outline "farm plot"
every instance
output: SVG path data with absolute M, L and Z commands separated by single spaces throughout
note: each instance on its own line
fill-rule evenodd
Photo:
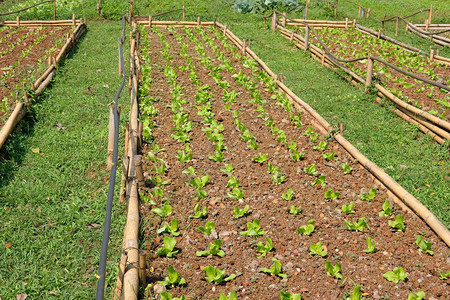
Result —
M 48 57 L 57 55 L 66 40 L 65 37 L 67 33 L 71 32 L 71 27 L 63 27 L 49 28 L 43 27 L 35 28 L 2 26 L 0 29 L 0 88 L 1 107 L 0 112 L 0 128 L 3 126 L 14 108 L 16 102 L 22 101 L 24 91 L 30 92 L 32 82 L 44 72 L 47 67 L 46 62 Z
M 450 67 L 445 65 L 431 62 L 427 59 L 414 53 L 409 52 L 390 42 L 372 37 L 354 29 L 347 30 L 338 28 L 325 27 L 317 31 L 320 37 L 334 55 L 342 59 L 351 59 L 369 56 L 376 56 L 408 72 L 413 73 L 425 78 L 431 79 L 448 86 L 450 83 Z M 404 75 L 380 63 L 374 63 L 374 75 L 376 80 L 380 81 L 396 96 L 406 102 L 433 115 L 440 117 L 441 119 L 450 120 L 450 95 L 447 91 Z M 345 64 L 357 74 L 365 78 L 367 70 L 367 60 L 359 61 Z M 312 39 L 313 43 L 319 46 L 317 39 Z
M 141 119 L 143 126 L 146 187 L 140 190 L 142 222 L 142 241 L 148 252 L 150 271 L 147 275 L 150 283 L 145 293 L 149 297 L 158 281 L 173 297 L 188 295 L 194 299 L 213 299 L 231 292 L 243 299 L 291 299 L 289 295 L 300 294 L 305 299 L 333 299 L 362 294 L 370 298 L 406 298 L 411 293 L 424 293 L 429 297 L 448 297 L 448 247 L 415 215 L 400 210 L 385 190 L 336 143 L 314 131 L 313 121 L 308 115 L 297 110 L 253 59 L 242 56 L 216 28 L 152 28 L 148 31 L 141 27 L 140 42 L 141 75 L 139 93 Z

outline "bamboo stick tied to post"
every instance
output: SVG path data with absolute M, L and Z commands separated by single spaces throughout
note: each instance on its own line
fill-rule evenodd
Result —
M 184 22 L 185 20 L 185 7 L 183 4 L 182 9 L 182 18 Z
M 139 272 L 140 284 L 145 287 L 146 283 L 146 253 L 144 250 L 140 250 L 139 253 Z
M 243 56 L 246 54 L 246 41 L 244 38 L 242 44 L 241 52 Z
M 201 20 L 199 15 L 197 18 L 197 26 L 200 26 L 201 24 Z
M 367 92 L 368 88 L 372 83 L 373 65 L 373 60 L 369 55 L 368 59 L 367 70 L 366 82 L 365 83 L 366 90 Z
M 76 23 L 75 14 L 72 14 L 72 25 L 74 29 L 76 27 Z
M 276 12 L 274 11 L 273 13 L 271 27 L 272 32 L 274 33 L 276 28 Z

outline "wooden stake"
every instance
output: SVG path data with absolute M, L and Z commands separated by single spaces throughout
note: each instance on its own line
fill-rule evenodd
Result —
M 140 250 L 139 253 L 139 272 L 140 284 L 145 287 L 146 283 L 146 253 L 144 250 Z
M 348 18 L 345 18 L 345 28 L 347 31 L 348 27 Z
M 72 25 L 74 29 L 76 27 L 76 23 L 75 14 L 72 14 Z
M 119 44 L 118 53 L 119 51 L 118 60 L 118 73 L 120 78 L 122 78 L 124 73 L 124 69 L 123 71 L 120 57 L 120 41 L 118 42 Z
M 140 121 L 138 123 L 138 143 L 137 148 L 138 146 L 138 152 L 141 152 L 143 143 L 143 123 L 144 122 Z
M 359 6 L 358 17 L 362 16 L 361 15 L 361 9 L 362 9 L 360 4 Z
M 243 39 L 241 51 L 243 57 L 246 53 L 246 41 L 247 40 Z
M 309 47 L 309 26 L 306 26 L 305 29 L 305 34 L 304 49 L 306 51 L 308 51 Z
M 114 291 L 113 300 L 117 300 L 121 299 L 122 290 L 123 284 L 123 278 L 127 261 L 127 252 L 123 251 L 121 257 L 120 265 L 119 266 L 119 271 L 116 286 Z
M 409 28 L 408 23 L 406 23 L 405 30 L 405 34 L 408 33 Z
M 129 161 L 129 157 L 124 155 L 123 160 L 122 174 L 121 181 L 121 186 L 119 194 L 119 199 L 120 203 L 124 203 L 125 202 L 127 186 L 128 184 L 128 177 Z
M 431 63 L 434 59 L 434 49 L 431 48 L 430 51 L 430 56 L 429 59 Z
M 356 19 L 353 19 L 353 22 L 352 27 L 355 28 L 356 26 Z
M 425 31 L 428 31 L 430 22 L 429 23 L 429 19 L 426 19 L 425 22 Z
M 344 129 L 344 127 L 343 122 L 339 122 L 338 124 L 340 133 L 342 136 Z
M 182 9 L 182 18 L 184 22 L 185 20 L 185 7 L 183 4 Z
M 56 20 L 56 0 L 54 0 L 53 3 L 53 19 Z
M 284 78 L 283 73 L 280 73 L 278 76 L 278 80 L 282 83 L 284 83 Z
M 365 83 L 366 91 L 367 91 L 372 82 L 373 66 L 373 60 L 369 55 L 368 59 L 367 70 L 366 82 Z
M 136 171 L 136 175 L 138 182 L 138 187 L 144 187 L 145 185 L 145 179 L 143 173 L 142 160 L 142 156 L 140 155 L 136 155 L 134 158 L 134 162 Z
M 432 13 L 433 7 L 432 9 L 432 4 L 430 4 L 429 18 L 428 19 L 429 24 L 432 24 Z
M 276 27 L 276 12 L 273 12 L 272 20 L 271 29 L 274 34 Z
M 150 14 L 149 19 L 149 27 L 153 26 L 152 25 L 152 17 Z
M 381 35 L 381 29 L 379 29 L 378 32 L 377 38 L 380 39 Z
M 371 11 L 371 9 L 369 8 L 366 13 L 366 18 L 369 18 Z
M 399 16 L 398 18 L 397 16 L 396 21 L 395 35 L 397 38 L 398 34 L 399 20 Z
M 286 25 L 286 14 L 287 16 L 286 12 L 283 12 L 282 17 L 283 15 L 281 22 L 282 22 L 282 26 L 285 27 Z
M 325 51 L 323 51 L 322 54 L 321 61 L 321 65 L 324 65 L 325 63 Z
M 20 18 L 21 17 L 17 16 L 16 21 L 17 27 L 21 26 L 20 25 Z
M 294 33 L 292 30 L 289 40 L 292 41 L 293 39 Z
M 308 11 L 308 2 L 306 2 L 305 7 L 305 12 L 304 19 L 306 20 L 307 19 Z
M 337 14 L 337 4 L 334 9 L 334 15 L 336 18 Z
M 199 15 L 197 18 L 197 26 L 200 26 L 201 24 L 201 20 Z

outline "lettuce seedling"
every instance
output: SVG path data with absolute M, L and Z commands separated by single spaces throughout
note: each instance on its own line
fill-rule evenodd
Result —
M 224 159 L 224 155 L 222 151 L 216 150 L 217 151 L 213 154 L 208 155 L 208 158 L 211 160 L 218 162 L 222 162 Z
M 267 127 L 272 127 L 274 123 L 272 118 L 270 116 L 269 119 L 264 123 L 262 124 L 265 125 Z
M 380 217 L 385 216 L 391 216 L 393 214 L 393 210 L 391 206 L 390 205 L 389 200 L 387 200 L 383 203 L 382 207 L 382 211 L 379 214 Z
M 305 235 L 311 235 L 314 231 L 315 227 L 314 226 L 315 220 L 313 219 L 309 221 L 308 221 L 307 225 L 300 226 L 297 230 L 297 233 Z
M 269 174 L 273 174 L 280 171 L 279 167 L 276 167 L 269 162 L 268 161 L 267 167 L 268 169 L 267 173 Z
M 210 243 L 209 246 L 208 244 L 209 250 L 203 251 L 196 251 L 196 256 L 201 256 L 216 255 L 220 257 L 224 257 L 225 256 L 225 252 L 224 251 L 220 249 L 222 242 L 222 240 L 215 240 L 214 243 Z
M 419 251 L 424 252 L 432 256 L 433 255 L 433 251 L 431 251 L 431 249 L 432 243 L 425 240 L 419 235 L 417 235 L 416 239 L 416 243 L 419 248 Z
M 179 161 L 179 162 L 183 163 L 187 163 L 192 159 L 193 155 L 192 153 L 187 152 L 183 150 L 178 150 L 177 153 L 177 157 Z
M 376 241 L 372 239 L 369 237 L 366 238 L 367 249 L 363 250 L 363 252 L 368 253 L 374 253 L 376 250 Z
M 256 150 L 260 147 L 257 143 L 256 140 L 253 139 L 248 142 L 248 147 L 251 149 Z
M 324 249 L 320 241 L 315 244 L 313 243 L 310 244 L 310 255 L 318 255 L 322 257 L 324 257 L 328 254 L 327 253 Z
M 171 205 L 167 202 L 166 201 L 162 208 L 153 208 L 151 211 L 162 218 L 165 218 L 171 214 L 173 210 Z
M 446 280 L 450 278 L 450 271 L 448 271 L 445 273 L 441 270 L 439 270 L 439 279 L 444 280 Z
M 399 231 L 403 231 L 405 230 L 405 226 L 403 220 L 404 219 L 403 216 L 399 215 L 398 215 L 395 217 L 395 221 L 391 220 L 388 221 L 388 224 L 393 228 L 398 230 Z
M 374 199 L 374 198 L 376 194 L 376 189 L 370 189 L 369 193 L 364 193 L 361 195 L 359 195 L 359 198 L 362 200 L 369 201 L 370 203 L 370 200 Z
M 155 176 L 150 178 L 150 180 L 154 186 L 160 186 L 167 185 L 169 182 L 169 180 L 167 180 L 163 181 L 161 177 L 158 175 Z
M 206 217 L 207 213 L 207 207 L 205 206 L 204 205 L 201 211 L 200 208 L 200 203 L 197 203 L 194 208 L 194 214 L 193 216 L 189 216 L 189 218 L 201 219 Z
M 241 235 L 248 236 L 260 236 L 265 235 L 266 232 L 261 230 L 260 227 L 260 220 L 258 219 L 256 219 L 252 222 L 247 222 L 247 227 L 248 229 L 249 230 L 240 232 Z
M 173 298 L 172 294 L 171 294 L 166 291 L 165 291 L 160 294 L 160 300 L 186 300 L 186 296 L 184 295 L 180 296 L 182 297 L 177 297 Z
M 173 251 L 176 244 L 176 239 L 173 237 L 165 237 L 164 236 L 163 241 L 164 246 L 156 251 L 156 254 L 159 256 L 166 256 L 170 258 L 174 257 L 179 251 L 180 250 L 177 250 Z
M 267 154 L 265 154 L 259 153 L 258 156 L 252 158 L 253 161 L 260 164 L 261 166 L 266 160 L 267 162 Z
M 362 232 L 367 226 L 366 218 L 363 217 L 359 219 L 358 222 L 354 221 L 353 223 L 350 222 L 345 219 L 346 227 L 349 230 L 360 231 Z
M 321 154 L 323 158 L 329 161 L 334 160 L 336 152 L 335 154 L 335 152 L 331 152 L 329 153 L 323 153 Z
M 179 131 L 175 134 L 171 134 L 171 137 L 175 140 L 185 143 L 190 141 L 190 139 L 189 135 L 184 132 L 180 131 Z
M 217 298 L 213 298 L 213 300 L 237 300 L 237 295 L 235 291 L 231 291 L 233 292 L 230 292 L 230 294 L 228 298 L 224 293 L 220 293 L 220 295 L 218 299 Z
M 305 168 L 304 167 L 305 172 L 310 175 L 316 175 L 319 173 L 316 170 L 316 164 L 313 164 L 309 166 Z
M 196 188 L 199 189 L 203 188 L 208 182 L 209 180 L 209 176 L 207 175 L 205 175 L 200 178 L 201 177 L 197 177 L 191 180 L 190 184 L 191 186 Z
M 180 278 L 180 275 L 174 270 L 173 266 L 169 266 L 168 269 L 168 276 L 163 279 L 165 280 L 161 281 L 158 281 L 158 283 L 163 285 L 165 286 L 169 286 L 173 287 L 176 285 L 182 285 L 186 283 L 186 281 L 184 278 Z
M 178 232 L 178 219 L 172 219 L 171 221 L 171 225 L 170 225 L 166 222 L 164 222 L 163 226 L 157 230 L 157 234 L 166 233 L 173 235 L 174 236 L 179 236 L 180 234 L 180 232 Z
M 337 261 L 336 264 L 333 266 L 330 261 L 329 263 L 328 260 L 325 264 L 326 272 L 327 270 L 327 275 L 338 279 L 343 279 L 341 272 L 340 274 L 341 265 Z
M 286 201 L 290 201 L 294 198 L 293 191 L 293 190 L 294 189 L 290 188 L 286 191 L 288 192 L 283 193 L 282 196 Z
M 354 202 L 353 201 L 349 204 L 343 204 L 341 210 L 342 212 L 346 214 L 351 214 L 356 212 L 353 210 L 354 206 Z
M 301 300 L 301 296 L 300 293 L 294 294 L 289 291 L 283 292 L 285 291 L 280 291 L 280 299 L 283 300 Z
M 279 262 L 276 258 L 272 258 L 273 263 L 274 262 L 271 266 L 270 269 L 266 268 L 261 268 L 260 271 L 266 273 L 280 277 L 284 279 L 287 278 L 287 275 L 281 273 L 282 267 L 280 261 Z
M 198 230 L 204 234 L 207 235 L 211 235 L 212 232 L 215 228 L 215 224 L 212 222 L 207 222 L 204 227 L 202 226 L 198 227 L 197 230 Z
M 383 274 L 383 278 L 391 282 L 395 282 L 397 284 L 401 279 L 401 281 L 405 281 L 407 277 L 407 275 L 402 267 L 397 267 L 392 270 L 394 271 L 389 271 Z
M 225 278 L 224 279 L 225 271 L 226 270 L 221 270 L 212 266 L 207 266 L 203 268 L 203 272 L 205 272 L 207 276 L 203 278 L 209 283 L 213 282 L 217 284 L 221 284 L 220 283 L 229 281 L 237 277 L 236 276 L 235 274 L 231 274 L 231 275 Z
M 361 300 L 363 296 L 361 292 L 360 291 L 362 287 L 363 286 L 356 285 L 358 286 L 355 286 L 352 292 L 349 297 L 345 298 L 348 300 Z
M 153 168 L 156 173 L 161 175 L 161 174 L 165 173 L 165 172 L 167 169 L 167 167 L 165 163 L 162 163 L 160 167 L 159 167 L 155 164 Z
M 225 164 L 225 166 L 220 169 L 221 172 L 226 173 L 233 173 L 234 171 L 234 167 L 232 163 L 228 163 L 230 164 Z
M 322 151 L 327 149 L 328 147 L 327 142 L 325 141 L 320 141 L 318 146 L 314 146 L 313 149 L 316 150 L 322 150 Z
M 290 156 L 293 160 L 294 161 L 296 162 L 301 160 L 305 155 L 305 153 L 303 152 L 299 152 L 295 149 L 290 152 Z
M 231 176 L 227 184 L 226 188 L 238 188 L 240 185 L 240 183 L 238 179 L 237 179 L 233 176 Z
M 244 198 L 244 195 L 242 191 L 238 188 L 233 188 L 232 192 L 228 192 L 228 196 L 235 199 L 235 200 L 239 200 Z
M 266 256 L 273 248 L 273 243 L 271 239 L 267 237 L 266 238 L 266 244 L 262 244 L 264 243 L 260 241 L 257 243 L 257 251 L 262 254 L 257 257 L 260 258 Z
M 340 193 L 338 192 L 332 192 L 332 190 L 330 187 L 325 193 L 324 195 L 325 199 L 335 200 L 336 199 L 340 196 Z
M 182 171 L 183 174 L 190 175 L 195 175 L 196 173 L 195 169 L 191 166 L 190 167 Z
M 277 184 L 282 184 L 285 180 L 285 176 L 281 173 L 280 173 L 277 171 L 272 174 L 272 177 L 274 184 L 279 185 Z
M 313 186 L 317 185 L 321 185 L 323 187 L 326 185 L 325 180 L 326 176 L 324 175 L 320 175 L 319 178 L 316 179 L 312 184 Z
M 300 205 L 297 209 L 295 206 L 296 205 L 292 205 L 291 204 L 289 213 L 296 215 L 300 214 L 302 210 Z
M 420 300 L 424 299 L 426 295 L 425 292 L 421 291 L 420 291 L 416 293 L 410 293 L 408 296 L 408 300 Z
M 353 170 L 348 163 L 349 162 L 347 162 L 343 164 L 342 167 L 344 171 L 344 174 L 350 174 L 352 171 Z
M 236 205 L 233 210 L 234 212 L 234 218 L 238 219 L 239 218 L 243 217 L 249 210 L 249 205 L 244 205 L 246 206 L 242 209 L 239 209 Z
M 312 134 L 315 132 L 313 131 L 311 126 L 308 126 L 303 134 L 303 135 L 307 136 Z

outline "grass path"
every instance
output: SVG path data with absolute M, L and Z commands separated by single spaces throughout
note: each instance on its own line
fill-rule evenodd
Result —
M 0 216 L 2 227 L 0 234 L 0 280 L 1 284 L 0 299 L 15 299 L 16 294 L 28 294 L 31 299 L 48 299 L 52 294 L 61 299 L 89 299 L 94 295 L 101 242 L 109 176 L 106 170 L 106 154 L 108 131 L 109 105 L 120 83 L 117 67 L 117 42 L 121 29 L 120 22 L 88 22 L 88 32 L 81 40 L 77 49 L 58 70 L 53 83 L 34 106 L 34 111 L 22 124 L 22 129 L 11 137 L 2 151 L 8 153 L 6 159 L 0 161 Z M 125 216 L 116 198 L 113 215 L 108 271 L 112 276 L 106 280 L 115 281 L 116 272 L 111 272 L 117 265 Z M 129 101 L 125 90 L 119 103 L 125 106 Z M 55 122 L 67 128 L 60 131 Z M 121 116 L 128 116 L 125 110 Z

